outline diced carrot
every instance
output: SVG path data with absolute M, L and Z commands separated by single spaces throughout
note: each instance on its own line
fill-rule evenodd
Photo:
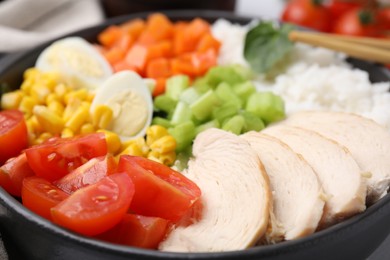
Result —
M 137 44 L 145 46 L 149 46 L 156 43 L 157 41 L 153 35 L 147 31 L 143 31 L 137 40 Z
M 129 64 L 124 60 L 122 60 L 112 65 L 114 72 L 124 71 L 125 70 L 129 70 L 134 71 L 141 75 L 142 75 L 140 71 L 135 67 Z
M 131 35 L 126 35 L 128 34 L 124 35 L 116 41 L 114 43 L 112 46 L 112 48 L 117 48 L 123 50 L 124 52 L 128 51 L 133 44 L 135 40 L 134 39 Z
M 204 34 L 210 33 L 210 27 L 208 23 L 202 19 L 196 18 L 189 23 L 186 27 L 182 27 L 181 31 L 177 29 L 174 38 L 174 53 L 178 55 L 183 53 L 195 51 L 199 42 L 201 38 Z
M 196 49 L 198 53 L 199 52 L 204 52 L 208 50 L 209 49 L 213 49 L 217 52 L 219 52 L 219 51 L 221 44 L 217 39 L 215 39 L 211 33 L 206 33 L 208 34 L 203 35 L 200 40 Z
M 161 41 L 152 45 L 151 44 L 148 48 L 148 52 L 147 59 L 150 60 L 156 58 L 164 57 L 167 58 L 171 56 L 172 52 L 172 45 L 171 41 L 170 41 L 164 40 L 166 41 Z
M 124 23 L 120 25 L 120 28 L 123 30 L 134 39 L 136 39 L 141 35 L 142 31 L 144 31 L 146 27 L 146 25 L 145 21 L 139 18 L 137 18 Z
M 168 18 L 168 17 L 163 14 L 159 13 L 155 13 L 148 16 L 147 23 L 146 31 L 154 36 L 155 40 L 159 41 L 162 40 L 171 39 L 173 35 L 174 29 L 174 27 L 172 23 Z
M 158 79 L 154 79 L 156 80 L 156 84 L 152 94 L 153 96 L 154 97 L 155 97 L 164 93 L 165 91 L 166 82 L 166 78 L 156 78 Z
M 196 75 L 196 71 L 194 67 L 192 61 L 192 56 L 189 52 L 188 54 L 184 54 L 175 58 L 174 57 L 171 61 L 171 70 L 173 75 L 181 74 L 185 74 L 191 77 L 197 76 Z
M 148 56 L 148 51 L 147 47 L 137 44 L 135 44 L 130 48 L 125 57 L 125 61 L 131 66 L 142 72 L 144 71 L 146 64 Z
M 98 40 L 103 46 L 108 47 L 112 46 L 112 44 L 113 44 L 124 35 L 124 31 L 120 29 L 121 28 L 115 25 L 112 25 L 107 28 L 99 34 L 98 35 Z
M 210 68 L 217 65 L 217 53 L 214 49 L 210 49 L 207 51 L 202 53 L 198 52 L 199 53 L 193 53 L 191 56 L 191 61 L 193 65 L 195 71 L 195 75 L 198 76 L 204 75 Z
M 148 62 L 146 72 L 146 77 L 155 78 L 162 78 L 162 77 L 166 78 L 171 76 L 172 74 L 169 60 L 165 58 L 158 58 L 152 60 Z
M 117 63 L 122 60 L 123 60 L 124 57 L 126 52 L 120 48 L 116 48 L 114 47 L 109 49 L 104 52 L 104 56 L 111 65 L 113 65 Z
M 185 21 L 179 21 L 175 23 L 174 26 L 174 34 L 175 34 L 181 31 L 185 31 L 183 30 L 188 27 L 189 22 Z

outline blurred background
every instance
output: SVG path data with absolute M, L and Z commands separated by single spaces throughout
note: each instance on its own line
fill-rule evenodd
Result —
M 176 9 L 184 9 L 197 10 L 220 10 L 233 12 L 239 15 L 257 17 L 268 19 L 279 19 L 327 32 L 333 32 L 363 36 L 384 37 L 383 29 L 386 30 L 386 37 L 390 29 L 390 0 L 247 0 L 199 0 L 193 1 L 181 0 L 74 0 L 0 0 L 0 53 L 6 53 L 18 51 L 30 48 L 38 44 L 65 34 L 100 23 L 105 19 L 113 17 L 137 12 L 171 10 Z M 340 15 L 356 7 L 363 8 L 363 14 L 360 9 L 346 19 Z

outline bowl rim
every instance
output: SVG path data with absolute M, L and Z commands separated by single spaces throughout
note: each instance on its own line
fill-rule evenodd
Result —
M 193 259 L 221 259 L 254 255 L 259 256 L 270 256 L 293 250 L 303 249 L 325 241 L 330 239 L 337 234 L 351 229 L 355 229 L 363 223 L 381 214 L 386 210 L 390 210 L 390 192 L 374 204 L 370 206 L 363 212 L 332 226 L 302 238 L 282 242 L 275 244 L 257 246 L 241 250 L 220 252 L 206 252 L 194 253 L 166 252 L 155 250 L 151 250 L 115 244 L 80 235 L 57 225 L 50 221 L 43 218 L 26 208 L 15 198 L 0 187 L 0 204 L 9 211 L 17 214 L 30 224 L 37 225 L 54 235 L 60 235 L 65 239 L 69 241 L 78 243 L 82 246 L 95 250 L 104 250 L 115 255 L 139 257 L 148 257 L 160 259 L 181 259 L 184 257 L 189 257 Z M 165 10 L 159 11 L 139 12 L 107 19 L 103 23 L 66 34 L 41 44 L 31 49 L 3 57 L 0 68 L 0 75 L 4 74 L 10 66 L 23 60 L 26 56 L 31 55 L 32 52 L 41 50 L 56 40 L 64 37 L 81 35 L 95 29 L 95 30 L 136 18 L 144 18 L 151 13 L 160 12 L 165 14 L 172 19 L 176 19 L 184 17 L 189 18 L 199 17 L 207 19 L 215 19 L 222 18 L 240 24 L 246 24 L 253 20 L 261 20 L 261 17 L 243 16 L 226 11 L 206 10 L 196 10 L 196 16 L 193 10 Z M 383 67 L 374 65 L 379 69 L 390 79 L 390 71 Z

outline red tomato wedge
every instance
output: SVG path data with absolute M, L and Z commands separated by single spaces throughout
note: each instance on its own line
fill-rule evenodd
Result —
M 104 133 L 95 133 L 82 136 L 78 136 L 70 138 L 52 138 L 40 145 L 34 146 L 26 150 L 27 159 L 30 166 L 38 177 L 42 177 L 50 181 L 57 180 L 69 173 L 89 160 L 96 157 L 107 155 L 107 145 Z
M 30 210 L 43 217 L 50 220 L 51 216 L 50 209 L 68 197 L 68 195 L 46 180 L 39 177 L 34 176 L 32 177 L 28 177 L 23 180 L 22 195 L 22 201 L 24 206 L 30 209 Z
M 23 180 L 24 178 L 35 175 L 27 162 L 27 158 L 24 152 L 17 157 L 12 158 L 7 161 L 0 169 L 0 184 L 6 191 L 12 195 L 20 197 L 22 188 Z
M 200 197 L 201 192 L 197 185 L 180 173 L 173 170 L 169 167 L 142 157 L 123 155 L 120 159 L 118 166 L 118 172 L 125 172 L 132 178 L 135 188 L 135 194 L 130 208 L 134 213 L 149 216 L 164 218 L 175 222 L 179 220 L 190 211 L 193 204 Z
M 134 187 L 132 181 L 126 173 L 117 173 L 106 177 L 96 183 L 80 189 L 76 191 L 65 200 L 60 203 L 51 210 L 53 222 L 59 225 L 84 235 L 90 236 L 94 236 L 104 232 L 110 229 L 120 222 L 128 210 L 134 194 Z
M 120 223 L 108 231 L 98 236 L 98 238 L 109 242 L 130 246 L 132 246 L 150 249 L 157 249 L 158 245 L 165 237 L 167 233 L 168 229 L 168 225 L 169 221 L 161 218 L 153 217 L 148 217 L 140 215 L 132 214 L 126 214 Z
M 0 165 L 4 164 L 8 159 L 13 157 L 19 155 L 21 151 L 27 147 L 28 143 L 27 127 L 24 118 L 23 113 L 17 110 L 6 110 L 0 112 Z
M 93 184 L 97 182 L 108 175 L 113 174 L 116 169 L 116 162 L 113 156 L 109 154 L 105 156 L 97 157 L 98 158 L 93 158 L 86 163 L 77 168 L 73 171 L 62 178 L 54 182 L 55 185 L 66 193 L 70 194 L 79 189 L 86 186 Z

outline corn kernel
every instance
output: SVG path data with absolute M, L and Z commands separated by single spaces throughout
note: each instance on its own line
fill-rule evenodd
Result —
M 80 134 L 86 134 L 95 132 L 95 129 L 91 123 L 87 123 L 83 124 L 80 128 Z
M 174 161 L 175 163 L 176 157 L 176 152 L 174 151 L 169 151 L 171 152 L 163 153 L 161 154 L 159 158 L 160 162 L 165 165 L 169 166 L 173 165 Z
M 131 144 L 122 151 L 119 155 L 126 155 L 141 156 L 145 156 L 143 150 L 142 152 L 142 147 L 138 146 L 136 143 L 132 143 L 134 144 Z
M 104 105 L 97 105 L 95 109 L 92 114 L 92 121 L 93 125 L 97 128 L 104 129 L 108 127 L 113 117 L 113 111 L 108 106 Z
M 162 161 L 160 159 L 161 154 L 155 151 L 152 151 L 148 153 L 147 158 L 147 159 L 152 160 L 157 162 L 162 163 Z
M 33 113 L 33 109 L 38 103 L 39 102 L 35 99 L 29 96 L 24 96 L 21 101 L 19 105 L 18 109 L 27 115 L 28 117 L 32 115 Z
M 38 69 L 33 67 L 34 68 L 30 68 L 26 70 L 25 71 L 23 75 L 23 78 L 26 79 L 30 78 L 34 78 L 41 74 L 41 73 Z
M 43 130 L 49 132 L 53 134 L 60 134 L 64 126 L 64 120 L 46 107 L 44 106 L 35 106 L 33 110 L 33 113 L 36 117 Z
M 47 72 L 43 74 L 40 80 L 40 81 L 52 91 L 53 91 L 58 82 L 59 82 L 60 78 L 60 74 L 55 72 Z
M 146 156 L 150 149 L 149 150 L 149 146 L 147 146 L 144 138 L 142 137 L 138 137 L 138 138 L 126 141 L 122 143 L 122 150 L 126 149 L 129 146 L 134 144 L 138 146 L 140 149 L 142 153 L 142 156 Z
M 35 83 L 30 90 L 30 93 L 31 97 L 37 100 L 39 104 L 45 104 L 46 102 L 46 98 L 51 92 L 51 90 L 46 86 L 40 83 Z
M 168 152 L 173 151 L 176 149 L 176 141 L 171 135 L 167 135 L 158 139 L 150 145 L 151 150 L 153 150 L 159 153 L 164 153 Z
M 58 95 L 54 93 L 50 93 L 46 98 L 45 102 L 46 104 L 47 105 L 54 101 L 59 102 L 62 104 L 63 104 L 62 100 Z
M 23 92 L 19 90 L 17 91 L 9 92 L 2 95 L 1 98 L 1 108 L 4 109 L 17 109 L 23 97 Z
M 37 135 L 31 132 L 28 132 L 28 142 L 29 146 L 31 146 L 35 144 L 36 136 Z
M 62 103 L 58 101 L 54 100 L 52 101 L 47 105 L 48 109 L 60 116 L 62 116 L 63 113 L 65 108 L 64 107 Z
M 65 104 L 68 104 L 69 101 L 74 98 L 77 98 L 81 100 L 86 100 L 86 99 L 88 95 L 88 90 L 86 89 L 81 89 L 77 90 L 71 91 L 65 94 L 64 99 Z
M 168 133 L 167 129 L 159 125 L 153 125 L 149 127 L 148 128 L 146 132 L 146 144 L 149 146 L 157 140 L 166 135 L 168 135 Z
M 54 93 L 58 95 L 57 96 L 61 98 L 64 103 L 64 98 L 66 93 L 70 92 L 70 88 L 65 85 L 61 83 L 61 84 L 56 85 L 54 88 Z
M 81 106 L 82 102 L 82 101 L 76 98 L 77 99 L 72 99 L 72 101 L 71 102 L 67 104 L 63 113 L 63 117 L 64 121 L 68 121 L 78 109 Z
M 64 128 L 61 133 L 61 137 L 64 138 L 72 137 L 74 136 L 74 132 L 69 128 Z
M 54 136 L 52 134 L 47 132 L 42 132 L 44 133 L 40 134 L 38 138 L 43 140 L 44 141 L 45 141 L 50 138 Z
M 121 145 L 121 142 L 120 137 L 115 133 L 114 132 L 101 129 L 96 132 L 101 132 L 105 134 L 108 150 L 110 153 L 115 155 L 116 154 L 120 151 L 122 143 Z
M 95 96 L 95 94 L 91 92 L 88 92 L 88 94 L 85 100 L 91 103 L 92 103 L 93 100 Z
M 84 106 L 80 106 L 70 118 L 66 121 L 65 126 L 72 130 L 75 133 L 77 133 L 82 125 L 86 122 L 89 116 L 89 110 Z
M 37 117 L 34 115 L 30 117 L 26 122 L 27 127 L 29 132 L 37 134 L 37 133 L 41 133 L 43 130 L 39 122 L 38 121 Z

